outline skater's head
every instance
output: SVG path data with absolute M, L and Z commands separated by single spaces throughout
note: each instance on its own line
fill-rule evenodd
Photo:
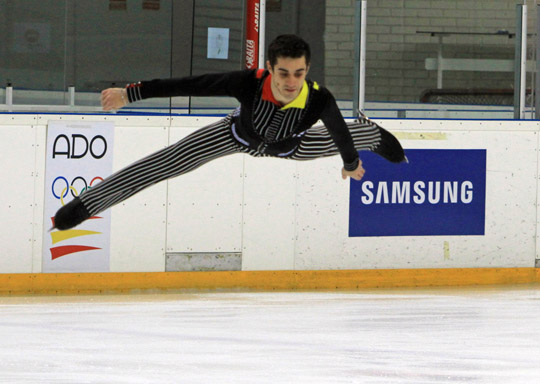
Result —
M 274 98 L 279 102 L 285 105 L 293 101 L 299 94 L 303 88 L 306 76 L 309 70 L 310 54 L 309 46 L 304 40 L 297 36 L 293 35 L 280 35 L 270 44 L 269 51 L 269 60 L 266 62 L 267 68 L 271 75 L 271 87 Z
M 270 44 L 268 50 L 268 62 L 273 69 L 277 63 L 279 58 L 287 58 L 296 59 L 304 57 L 306 66 L 309 67 L 311 57 L 310 48 L 307 42 L 298 36 L 291 34 L 284 34 L 276 37 Z

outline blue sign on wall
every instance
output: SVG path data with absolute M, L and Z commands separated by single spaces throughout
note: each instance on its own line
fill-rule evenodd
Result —
M 366 173 L 361 181 L 350 180 L 349 236 L 410 236 L 433 235 L 485 235 L 486 149 L 472 150 L 408 149 L 406 153 L 410 163 L 394 164 L 371 152 L 360 152 Z

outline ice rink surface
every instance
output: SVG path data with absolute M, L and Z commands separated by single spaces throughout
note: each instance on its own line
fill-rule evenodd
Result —
M 328 383 L 540 383 L 540 286 L 509 287 L 361 291 L 357 292 L 206 293 L 81 296 L 0 297 L 0 383 Z

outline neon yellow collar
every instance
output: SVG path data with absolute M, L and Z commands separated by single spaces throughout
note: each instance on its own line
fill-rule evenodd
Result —
M 305 80 L 303 86 L 297 97 L 292 101 L 281 108 L 281 110 L 285 110 L 291 108 L 295 108 L 304 109 L 307 101 L 308 93 L 308 86 L 306 81 Z

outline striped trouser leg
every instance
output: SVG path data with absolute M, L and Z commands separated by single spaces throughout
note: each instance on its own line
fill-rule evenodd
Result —
M 303 137 L 297 151 L 288 158 L 298 160 L 307 160 L 336 155 L 339 151 L 325 126 L 316 126 L 309 129 Z M 366 118 L 360 118 L 356 121 L 347 123 L 350 132 L 356 149 L 359 150 L 368 150 L 372 151 L 379 146 L 381 139 L 381 133 L 378 125 Z
M 161 181 L 187 173 L 208 162 L 217 158 L 242 151 L 231 136 L 228 121 L 224 119 L 216 123 L 200 129 L 174 144 L 163 149 L 140 160 L 112 175 L 91 189 L 82 194 L 80 198 L 90 215 L 94 215 L 126 199 L 144 189 Z

